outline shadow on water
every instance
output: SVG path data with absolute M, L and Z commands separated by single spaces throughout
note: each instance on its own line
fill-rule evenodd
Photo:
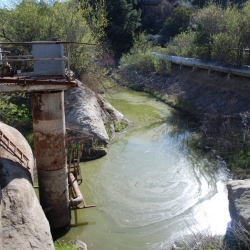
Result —
M 63 237 L 64 236 L 69 232 L 70 228 L 70 226 L 68 225 L 66 226 L 61 228 L 55 229 L 51 229 L 51 232 L 53 240 L 54 241 L 58 240 L 58 239 Z
M 51 233 L 52 235 L 53 241 L 55 241 L 61 238 L 67 234 L 70 230 L 70 229 L 80 227 L 86 226 L 90 226 L 96 224 L 96 222 L 94 221 L 90 222 L 79 220 L 77 217 L 77 210 L 72 210 L 71 213 L 71 220 L 69 224 L 63 227 L 56 229 L 51 229 Z

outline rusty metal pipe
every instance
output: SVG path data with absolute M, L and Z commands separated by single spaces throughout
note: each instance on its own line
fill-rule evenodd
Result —
M 79 205 L 80 203 L 84 201 L 83 197 L 79 188 L 77 181 L 74 176 L 73 173 L 69 173 L 68 177 L 69 179 L 69 183 L 72 187 L 76 196 L 76 198 L 71 198 L 69 202 L 69 205 L 72 207 Z

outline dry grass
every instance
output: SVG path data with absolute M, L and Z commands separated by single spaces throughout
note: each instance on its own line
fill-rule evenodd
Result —
M 245 228 L 240 222 L 233 221 L 231 226 L 227 231 L 227 233 L 224 239 L 224 245 L 226 250 L 249 250 L 250 248 L 250 231 Z
M 239 223 L 234 221 L 231 226 L 227 230 L 226 236 L 218 235 L 213 235 L 210 230 L 204 230 L 196 234 L 191 228 L 190 230 L 191 234 L 183 240 L 183 244 L 177 244 L 180 246 L 178 247 L 174 244 L 169 248 L 172 250 L 250 250 L 250 232 L 243 226 Z

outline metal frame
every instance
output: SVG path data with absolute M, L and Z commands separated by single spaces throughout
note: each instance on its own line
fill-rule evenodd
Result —
M 80 163 L 80 158 L 81 158 L 84 140 L 91 137 L 92 136 L 85 136 L 81 137 L 76 137 L 68 138 L 67 141 L 67 145 L 69 153 L 69 157 L 67 165 L 68 169 L 68 174 L 73 174 L 74 178 L 73 182 L 77 181 L 77 184 L 73 188 L 73 183 L 69 183 L 70 192 L 71 196 L 76 197 L 75 193 L 76 193 L 74 189 L 78 189 L 78 185 L 80 185 L 83 181 L 83 180 L 79 163 Z M 89 208 L 97 206 L 95 205 L 87 205 L 83 197 L 82 196 L 82 200 L 83 206 L 78 206 L 78 205 L 69 207 L 71 210 L 75 210 Z M 77 148 L 75 150 L 74 146 L 76 146 L 77 144 Z M 77 159 L 74 157 L 77 156 Z M 76 191 L 79 192 L 79 190 Z
M 67 46 L 68 57 L 58 58 L 33 58 L 33 55 L 6 56 L 7 51 L 0 51 L 0 53 L 5 53 L 4 59 L 0 60 L 4 65 L 8 62 L 40 62 L 63 61 L 68 61 L 68 71 L 67 69 L 68 74 L 64 77 L 60 77 L 46 76 L 39 77 L 35 76 L 33 72 L 17 74 L 13 76 L 6 76 L 0 77 L 0 92 L 6 93 L 17 92 L 36 92 L 59 91 L 68 90 L 72 87 L 76 87 L 77 85 L 76 81 L 70 75 L 70 57 L 69 59 L 70 53 L 69 46 Z M 34 42 L 0 42 L 0 48 L 2 44 L 3 45 L 9 45 L 14 46 L 23 45 L 46 44 L 69 44 L 69 42 L 45 41 Z
M 57 91 L 68 90 L 72 87 L 76 87 L 78 86 L 76 81 L 63 79 L 61 80 L 57 78 L 55 79 L 51 78 L 45 79 L 47 78 L 35 78 L 27 77 L 23 76 L 25 77 L 8 77 L 0 78 L 0 92 L 4 93 L 19 92 L 36 92 Z

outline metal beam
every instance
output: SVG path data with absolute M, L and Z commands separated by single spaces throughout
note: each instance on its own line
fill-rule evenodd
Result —
M 61 61 L 68 60 L 68 58 L 67 57 L 59 58 L 44 58 L 28 59 L 21 59 L 23 58 L 14 59 L 7 57 L 7 59 L 4 59 L 0 60 L 0 62 L 25 62 L 40 61 Z
M 71 86 L 65 85 L 60 86 L 56 85 L 34 85 L 26 86 L 18 85 L 14 85 L 8 84 L 10 85 L 0 85 L 0 92 L 2 93 L 6 93 L 23 92 L 44 92 L 57 91 L 68 90 L 72 87 Z
M 4 93 L 23 92 L 38 92 L 57 91 L 68 90 L 72 88 L 72 87 L 76 87 L 77 85 L 76 81 L 59 80 L 53 79 L 42 79 L 36 78 L 32 79 L 26 78 L 15 78 L 8 77 L 4 78 L 0 78 L 0 92 Z

